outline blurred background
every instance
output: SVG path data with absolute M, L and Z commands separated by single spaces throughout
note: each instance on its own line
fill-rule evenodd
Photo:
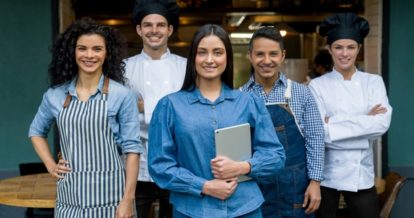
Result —
M 234 51 L 235 63 L 235 88 L 241 85 L 248 79 L 250 68 L 247 58 L 247 46 L 252 32 L 261 26 L 274 26 L 280 29 L 284 35 L 287 53 L 287 59 L 284 71 L 292 78 L 300 82 L 304 82 L 308 73 L 312 70 L 314 56 L 322 50 L 326 50 L 324 40 L 317 33 L 318 24 L 328 15 L 338 12 L 353 12 L 360 15 L 364 15 L 364 0 L 237 0 L 176 0 L 181 9 L 180 18 L 180 25 L 177 32 L 169 39 L 169 46 L 172 51 L 185 57 L 188 51 L 189 44 L 194 33 L 202 24 L 212 23 L 221 25 L 230 33 Z M 73 10 L 68 9 L 68 13 L 77 18 L 84 16 L 92 17 L 103 23 L 117 27 L 123 32 L 127 40 L 130 55 L 135 54 L 141 50 L 142 43 L 131 23 L 131 10 L 135 0 L 120 0 L 116 2 L 109 0 L 95 0 L 83 1 L 72 1 Z M 359 60 L 363 65 L 363 51 Z

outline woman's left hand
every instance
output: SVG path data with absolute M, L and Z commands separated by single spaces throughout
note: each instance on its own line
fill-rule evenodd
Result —
M 245 162 L 241 162 L 235 161 L 227 157 L 223 156 L 217 156 L 217 157 L 211 160 L 211 164 L 212 172 L 215 178 L 218 179 L 225 180 L 229 179 L 242 175 L 246 174 L 250 171 L 250 167 L 249 163 Z
M 133 218 L 134 216 L 134 206 L 135 208 L 134 200 L 132 200 L 122 199 L 116 211 L 116 218 Z

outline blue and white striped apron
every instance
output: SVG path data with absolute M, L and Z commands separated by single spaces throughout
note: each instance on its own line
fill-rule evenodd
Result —
M 102 99 L 83 101 L 77 100 L 73 100 L 68 93 L 63 109 L 59 114 L 57 121 L 60 135 L 61 150 L 62 158 L 68 161 L 72 171 L 64 175 L 65 178 L 58 181 L 57 198 L 55 212 L 55 217 L 65 217 L 76 218 L 84 217 L 90 218 L 115 217 L 116 209 L 123 195 L 125 186 L 125 170 L 124 163 L 120 156 L 113 134 L 108 122 L 107 105 L 107 97 L 108 93 L 109 79 L 105 78 L 102 96 Z

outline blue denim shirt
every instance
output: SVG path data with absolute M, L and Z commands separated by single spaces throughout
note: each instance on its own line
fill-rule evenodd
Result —
M 210 101 L 202 96 L 198 88 L 191 92 L 185 91 L 180 91 L 162 98 L 157 105 L 154 111 L 149 131 L 149 170 L 153 179 L 160 187 L 171 190 L 170 199 L 176 210 L 191 217 L 236 217 L 250 212 L 258 208 L 264 202 L 263 197 L 256 182 L 260 180 L 267 180 L 277 174 L 284 166 L 285 156 L 283 147 L 280 143 L 274 130 L 270 116 L 262 100 L 251 94 L 241 92 L 237 90 L 232 90 L 223 84 L 221 94 L 215 102 Z M 222 200 L 209 196 L 202 195 L 202 189 L 205 182 L 214 178 L 211 171 L 210 161 L 216 156 L 214 137 L 214 130 L 220 128 L 236 125 L 248 122 L 253 129 L 252 151 L 253 155 L 249 161 L 251 168 L 249 175 L 254 179 L 239 183 L 235 192 L 227 200 Z
M 108 90 L 108 95 L 107 106 L 109 123 L 117 143 L 123 153 L 142 153 L 142 147 L 139 138 L 139 123 L 137 103 L 137 97 L 132 91 L 120 84 L 110 79 Z M 29 129 L 29 137 L 36 136 L 46 137 L 50 129 L 53 122 L 58 116 L 63 107 L 64 102 L 68 93 L 72 96 L 72 100 L 78 100 L 75 84 L 76 84 L 76 79 L 72 80 L 72 81 L 53 88 L 49 88 L 43 96 L 43 99 Z M 88 101 L 101 99 L 103 86 L 104 76 L 101 76 L 99 83 L 98 88 L 95 94 L 91 95 Z

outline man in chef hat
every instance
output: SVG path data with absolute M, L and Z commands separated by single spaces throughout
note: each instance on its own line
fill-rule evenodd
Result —
M 136 204 L 138 217 L 147 218 L 150 212 L 152 203 L 158 199 L 160 204 L 159 217 L 172 217 L 172 208 L 168 201 L 169 195 L 168 191 L 160 189 L 153 181 L 149 174 L 147 166 L 148 137 L 147 126 L 149 125 L 153 111 L 159 99 L 168 94 L 177 91 L 181 88 L 184 79 L 186 64 L 186 59 L 180 56 L 171 53 L 167 45 L 168 39 L 178 28 L 179 20 L 179 8 L 175 0 L 139 0 L 135 3 L 132 15 L 132 20 L 138 34 L 142 40 L 143 46 L 141 53 L 126 59 L 126 75 L 129 85 L 140 97 L 139 103 L 141 128 L 140 135 L 146 149 L 140 156 L 140 166 L 136 192 Z

